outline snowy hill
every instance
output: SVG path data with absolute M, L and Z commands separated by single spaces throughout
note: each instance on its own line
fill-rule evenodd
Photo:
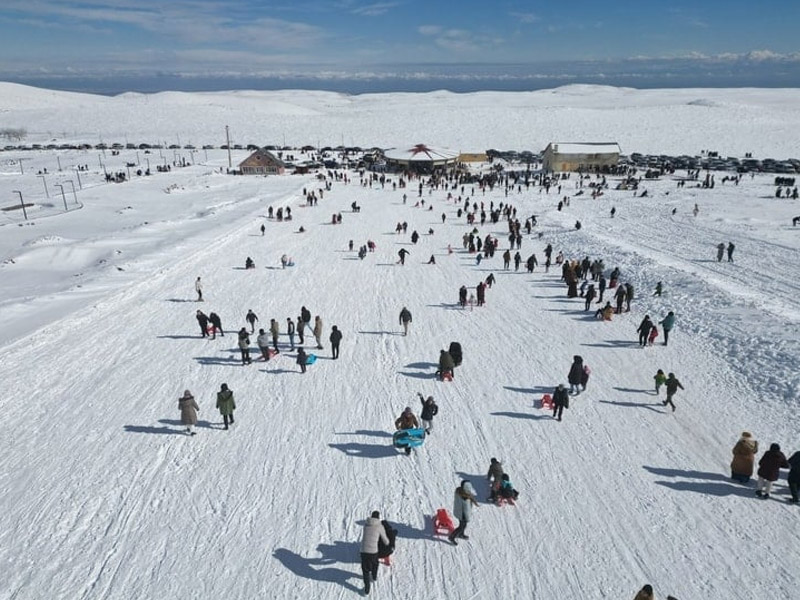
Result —
M 758 175 L 707 189 L 677 186 L 673 176 L 641 183 L 650 198 L 611 189 L 596 201 L 577 192 L 575 176 L 553 190 L 425 189 L 419 208 L 415 180 L 404 190 L 335 180 L 316 207 L 305 206 L 303 191 L 323 187 L 313 176 L 231 177 L 218 172 L 228 161 L 223 151 L 193 154 L 196 164 L 119 184 L 104 184 L 101 167 L 125 171 L 125 161 L 161 163 L 160 153 L 107 155 L 64 153 L 59 174 L 52 153 L 31 154 L 22 174 L 7 152 L 0 155 L 0 189 L 7 200 L 19 189 L 33 205 L 28 225 L 15 210 L 0 217 L 0 373 L 5 384 L 0 552 L 1 598 L 348 598 L 360 593 L 359 543 L 362 524 L 377 509 L 400 530 L 392 567 L 382 567 L 372 595 L 383 598 L 632 598 L 643 583 L 652 583 L 659 599 L 791 597 L 800 582 L 800 546 L 784 473 L 767 501 L 729 479 L 730 450 L 743 430 L 751 431 L 764 449 L 778 441 L 787 455 L 800 449 L 794 417 L 798 395 L 800 232 L 790 222 L 800 211 L 797 200 L 776 199 L 772 175 Z M 352 97 L 304 92 L 199 94 L 168 102 L 169 94 L 61 101 L 50 111 L 18 105 L 0 114 L 0 127 L 98 132 L 109 143 L 126 130 L 130 139 L 214 138 L 227 121 L 241 137 L 286 135 L 299 143 L 353 137 L 355 143 L 390 145 L 394 135 L 465 149 L 535 147 L 538 139 L 616 138 L 626 150 L 759 152 L 777 157 L 795 154 L 791 129 L 798 116 L 795 90 L 599 90 L 605 108 L 593 106 L 593 90 L 570 88 L 529 94 L 403 95 Z M 601 258 L 637 289 L 631 312 L 602 323 L 583 310 L 583 298 L 569 299 L 558 268 L 524 273 L 524 259 L 549 244 L 569 258 Z M 500 252 L 478 265 L 460 242 L 469 228 L 447 191 L 477 203 L 511 203 L 521 221 L 535 213 L 540 223 L 522 242 L 523 267 L 504 272 L 500 255 L 508 246 L 506 221 L 477 228 L 500 239 Z M 454 547 L 431 533 L 431 516 L 440 506 L 452 510 L 453 490 L 463 478 L 472 481 L 480 497 L 465 541 Z M 432 435 L 410 458 L 390 447 L 394 420 L 407 405 L 419 413 L 418 392 L 434 396 L 440 407 Z M 235 335 L 252 308 L 266 330 L 272 317 L 282 325 L 281 353 L 270 362 L 241 366 Z M 324 320 L 323 343 L 316 363 L 301 376 L 284 329 L 303 304 Z M 562 382 L 576 353 L 593 369 L 586 391 L 573 397 L 561 423 L 533 403 Z M 485 477 L 491 456 L 500 459 L 521 495 L 516 507 L 489 505 Z M 660 320 L 671 309 L 678 318 L 668 346 L 638 347 L 636 329 L 645 314 Z M 465 361 L 450 384 L 434 379 L 438 353 L 453 340 L 462 343 Z M 674 413 L 665 409 L 651 387 L 659 367 L 681 379 Z M 176 400 L 188 387 L 201 408 L 195 437 L 183 434 Z M 461 309 L 457 304 L 459 286 L 473 287 L 494 272 L 486 307 Z M 214 400 L 222 382 L 235 391 L 236 424 L 225 432 Z M 202 340 L 194 315 L 198 308 L 220 314 L 226 336 Z M 328 339 L 332 324 L 344 332 L 340 360 L 331 360 Z M 715 261 L 718 242 L 735 242 L 734 263 Z M 74 198 L 67 182 L 76 164 L 89 165 Z M 292 207 L 293 221 L 267 220 L 268 207 Z M 289 105 L 275 125 L 248 117 Z M 403 337 L 397 316 L 404 305 L 414 314 L 409 334 Z M 361 261 L 354 252 L 369 239 L 378 246 Z M 203 303 L 194 302 L 197 276 L 205 282 Z M 48 167 L 49 199 L 36 172 Z M 293 256 L 295 267 L 280 268 L 280 255 Z M 401 247 L 411 252 L 403 267 L 396 263 Z M 657 280 L 664 283 L 664 296 L 652 296 Z M 688 103 L 699 98 L 713 99 L 713 107 Z M 411 105 L 425 114 L 410 120 Z M 258 268 L 243 270 L 246 255 Z M 405 220 L 408 235 L 393 232 Z

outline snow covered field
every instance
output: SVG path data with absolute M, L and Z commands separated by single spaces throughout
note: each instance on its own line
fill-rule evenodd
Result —
M 648 199 L 613 189 L 597 200 L 576 194 L 574 176 L 557 191 L 475 191 L 474 202 L 511 202 L 521 218 L 539 214 L 539 226 L 522 243 L 523 260 L 550 243 L 569 258 L 601 257 L 637 289 L 631 312 L 604 324 L 583 311 L 583 299 L 568 299 L 558 269 L 503 272 L 501 254 L 508 246 L 506 224 L 477 228 L 500 239 L 500 253 L 479 265 L 460 246 L 468 227 L 444 189 L 423 192 L 427 209 L 416 208 L 416 181 L 404 191 L 336 182 L 316 207 L 305 207 L 302 190 L 322 187 L 312 176 L 232 177 L 218 172 L 228 161 L 223 151 L 197 152 L 194 165 L 121 184 L 104 184 L 100 163 L 115 172 L 137 157 L 130 150 L 113 157 L 92 152 L 62 154 L 59 174 L 54 153 L 0 153 L 0 208 L 14 204 L 17 189 L 32 204 L 27 225 L 18 210 L 0 212 L 0 374 L 5 385 L 0 524 L 0 598 L 348 598 L 361 591 L 358 551 L 362 523 L 376 509 L 400 530 L 393 567 L 383 567 L 372 595 L 383 598 L 632 598 L 643 583 L 652 583 L 659 598 L 794 598 L 800 579 L 798 508 L 787 504 L 785 473 L 766 502 L 729 478 L 730 450 L 744 429 L 753 432 L 763 451 L 777 441 L 788 454 L 800 449 L 796 420 L 800 347 L 800 228 L 791 227 L 800 202 L 774 198 L 773 175 L 745 176 L 738 186 L 717 179 L 715 189 L 677 188 L 674 177 L 643 183 Z M 314 92 L 127 95 L 111 99 L 1 85 L 0 127 L 26 127 L 31 142 L 160 140 L 218 144 L 227 123 L 240 142 L 287 143 L 383 145 L 420 140 L 464 150 L 541 148 L 550 139 L 615 139 L 625 152 L 694 153 L 709 147 L 724 155 L 795 156 L 800 112 L 797 90 L 620 90 L 579 86 L 527 94 L 403 94 L 350 97 Z M 302 304 L 326 323 L 320 359 L 301 376 L 288 345 L 274 361 L 241 367 L 234 334 L 252 307 L 263 326 L 297 317 Z M 393 421 L 407 404 L 419 412 L 418 391 L 435 397 L 440 407 L 432 436 L 408 458 L 391 447 Z M 467 477 L 481 496 L 465 541 L 454 547 L 431 533 L 431 516 L 440 506 L 452 510 L 453 489 Z M 575 397 L 560 424 L 533 403 L 563 381 L 575 353 L 593 368 L 587 391 Z M 485 476 L 491 456 L 501 460 L 522 496 L 515 508 L 487 504 Z M 671 309 L 678 315 L 669 346 L 637 347 L 635 330 L 645 313 L 660 319 Z M 651 390 L 656 369 L 675 373 L 686 389 L 676 395 L 677 412 L 666 412 Z M 497 279 L 484 307 L 464 311 L 456 305 L 459 286 L 473 287 L 493 272 Z M 455 340 L 465 349 L 453 383 L 433 379 L 439 350 Z M 198 435 L 189 438 L 181 430 L 176 400 L 188 387 L 201 407 Z M 236 425 L 225 432 L 213 403 L 223 381 L 236 393 Z M 218 312 L 229 336 L 200 339 L 195 309 Z M 333 362 L 327 340 L 332 324 L 343 330 L 341 358 Z M 268 207 L 291 206 L 294 220 L 281 223 L 265 219 Z M 734 263 L 715 262 L 716 244 L 735 242 Z M 415 317 L 408 337 L 401 336 L 398 313 L 405 304 Z M 351 238 L 356 248 L 372 239 L 378 248 L 362 261 L 346 247 Z M 193 302 L 195 277 L 205 281 L 204 304 Z M 283 252 L 295 258 L 295 267 L 280 269 Z M 399 248 L 411 251 L 404 267 L 396 264 Z M 408 221 L 408 236 L 393 233 L 398 221 Z M 73 165 L 88 164 L 79 187 Z M 48 199 L 37 171 L 47 167 Z M 573 199 L 561 213 L 555 207 L 564 194 Z M 665 284 L 662 298 L 651 296 L 657 280 Z M 245 256 L 252 256 L 258 269 L 244 271 Z

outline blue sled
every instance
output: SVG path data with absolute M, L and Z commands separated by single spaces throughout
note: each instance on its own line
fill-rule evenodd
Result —
M 315 363 L 317 359 L 317 356 L 313 354 L 309 354 L 311 355 L 308 355 L 306 361 L 306 365 L 311 365 Z
M 423 445 L 425 437 L 425 430 L 421 428 L 415 428 L 413 429 L 409 429 L 396 431 L 393 435 L 393 447 L 402 449 L 419 447 Z

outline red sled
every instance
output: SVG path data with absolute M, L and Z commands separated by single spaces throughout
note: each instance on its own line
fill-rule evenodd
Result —
M 383 563 L 383 564 L 387 566 L 391 566 L 391 556 L 385 556 L 387 557 L 383 557 L 379 558 L 379 561 Z
M 507 504 L 513 506 L 515 506 L 515 502 L 513 498 L 511 497 L 506 498 L 501 496 L 498 496 L 498 498 L 496 502 L 498 506 L 502 506 L 503 504 Z
M 439 508 L 436 513 L 433 520 L 433 525 L 434 535 L 439 535 L 445 533 L 449 536 L 455 530 L 455 526 L 446 509 L 442 508 Z
M 446 372 L 441 374 L 441 381 L 448 381 L 452 382 L 453 380 L 453 374 L 450 370 Z
M 554 405 L 553 404 L 552 396 L 549 394 L 544 394 L 541 401 L 542 409 L 553 409 Z
M 207 327 L 207 333 L 210 334 L 215 335 L 217 331 L 216 330 L 215 326 L 211 325 L 212 326 Z

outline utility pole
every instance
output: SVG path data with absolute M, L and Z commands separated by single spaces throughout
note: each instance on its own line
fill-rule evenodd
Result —
M 64 205 L 65 211 L 68 211 L 63 185 L 61 184 L 55 184 L 55 186 L 60 188 Z
M 60 159 L 60 156 L 58 155 L 56 155 L 58 167 L 58 171 L 61 172 L 62 170 Z
M 76 173 L 79 184 L 79 188 L 82 189 L 82 184 L 80 176 L 80 170 L 76 168 Z
M 49 198 L 49 194 L 46 183 L 45 175 L 38 175 L 36 176 L 42 178 L 43 184 L 44 184 L 44 188 L 46 195 L 47 198 Z
M 229 130 L 229 126 L 225 125 L 227 149 L 228 155 L 229 171 L 232 167 L 231 150 L 230 143 Z
M 73 195 L 76 204 L 77 206 L 78 202 L 75 188 L 74 184 L 72 180 L 66 180 L 68 181 L 66 182 L 70 184 L 72 189 Z
M 27 216 L 25 205 L 23 199 L 22 192 L 20 191 L 14 190 L 13 193 L 15 193 L 19 195 L 20 203 L 20 205 L 22 209 L 25 220 L 27 221 L 28 217 Z

